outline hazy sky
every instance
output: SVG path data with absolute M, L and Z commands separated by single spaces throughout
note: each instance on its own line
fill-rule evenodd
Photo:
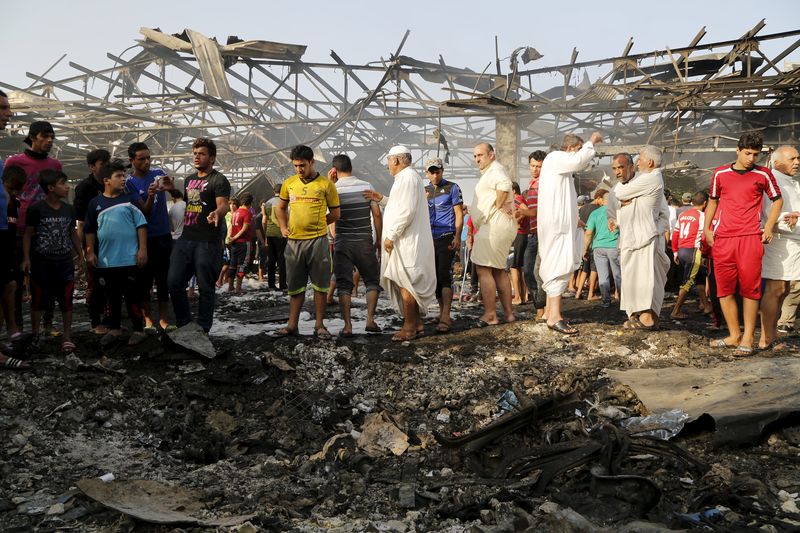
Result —
M 93 69 L 112 65 L 105 52 L 119 53 L 135 44 L 140 26 L 155 27 L 172 34 L 188 27 L 224 42 L 228 36 L 309 45 L 304 60 L 330 62 L 329 50 L 333 49 L 348 63 L 363 63 L 391 55 L 407 28 L 412 32 L 402 53 L 422 60 L 437 61 L 440 53 L 448 64 L 480 71 L 494 58 L 494 35 L 499 37 L 500 58 L 507 57 L 517 46 L 530 45 L 545 56 L 533 66 L 545 66 L 568 62 L 574 45 L 580 53 L 578 60 L 597 59 L 622 53 L 629 37 L 634 37 L 633 53 L 686 45 L 703 25 L 708 31 L 703 43 L 739 38 L 762 18 L 767 20 L 762 35 L 797 29 L 800 22 L 800 2 L 789 0 L 766 2 L 741 1 L 605 2 L 510 2 L 433 0 L 396 2 L 341 0 L 290 2 L 256 1 L 160 1 L 74 0 L 31 3 L 2 1 L 2 15 L 0 75 L 6 83 L 24 87 L 31 83 L 25 72 L 41 74 L 66 52 L 67 57 L 48 75 L 51 80 L 75 74 L 67 65 L 70 60 Z

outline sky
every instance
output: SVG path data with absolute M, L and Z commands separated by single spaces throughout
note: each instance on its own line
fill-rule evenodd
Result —
M 45 0 L 35 4 L 5 1 L 1 4 L 3 27 L 0 33 L 2 82 L 25 88 L 33 82 L 25 73 L 41 74 L 64 54 L 68 54 L 48 76 L 51 80 L 75 74 L 68 64 L 69 60 L 93 69 L 112 65 L 105 52 L 119 53 L 135 44 L 140 27 L 157 27 L 168 33 L 178 33 L 188 27 L 224 42 L 227 36 L 309 45 L 304 60 L 330 62 L 329 50 L 334 49 L 347 63 L 360 64 L 388 57 L 397 49 L 406 29 L 412 31 L 402 53 L 422 60 L 437 61 L 440 53 L 447 64 L 482 71 L 495 57 L 494 38 L 498 37 L 500 58 L 507 58 L 518 46 L 533 46 L 545 57 L 528 68 L 568 63 L 573 46 L 579 50 L 578 61 L 620 55 L 630 37 L 635 40 L 631 54 L 687 45 L 703 25 L 708 32 L 702 43 L 736 39 L 765 17 L 767 25 L 760 33 L 767 34 L 797 29 L 800 21 L 800 2 L 789 0 L 761 2 L 730 0 L 656 2 L 649 5 L 641 1 L 583 2 L 507 2 L 433 0 L 396 3 L 351 0 L 287 2 L 261 1 L 157 1 L 79 0 L 63 1 Z M 508 67 L 507 59 L 502 61 L 504 72 Z

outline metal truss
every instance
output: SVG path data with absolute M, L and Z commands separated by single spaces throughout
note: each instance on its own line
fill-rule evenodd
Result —
M 292 172 L 287 153 L 294 144 L 312 145 L 320 161 L 327 162 L 337 153 L 349 153 L 361 174 L 386 189 L 391 179 L 381 163 L 390 146 L 404 143 L 423 157 L 446 156 L 455 177 L 475 176 L 471 154 L 476 142 L 495 142 L 507 165 L 522 166 L 529 151 L 549 148 L 566 133 L 602 130 L 610 141 L 601 152 L 632 151 L 646 142 L 663 147 L 673 165 L 683 170 L 708 164 L 715 152 L 731 151 L 741 131 L 762 130 L 769 145 L 797 142 L 800 75 L 800 63 L 787 61 L 800 46 L 800 30 L 762 35 L 763 20 L 737 39 L 703 44 L 704 27 L 687 46 L 633 54 L 630 40 L 619 57 L 579 62 L 577 49 L 568 64 L 522 70 L 519 65 L 542 57 L 532 48 L 522 47 L 511 53 L 509 71 L 503 74 L 499 58 L 481 72 L 448 66 L 442 56 L 432 63 L 401 55 L 409 31 L 389 56 L 364 65 L 349 64 L 332 50 L 327 64 L 302 61 L 306 46 L 228 38 L 225 46 L 190 29 L 176 36 L 143 27 L 137 44 L 120 55 L 108 53 L 109 66 L 96 71 L 70 61 L 75 74 L 58 80 L 30 72 L 31 86 L 22 88 L 0 83 L 9 95 L 15 114 L 10 137 L 0 138 L 0 156 L 20 151 L 20 140 L 30 120 L 49 120 L 57 127 L 57 156 L 74 179 L 85 174 L 84 153 L 95 147 L 106 147 L 122 157 L 128 144 L 139 140 L 148 143 L 157 163 L 179 176 L 191 172 L 191 142 L 198 136 L 210 137 L 218 144 L 218 167 L 239 188 L 255 182 L 277 182 Z M 766 57 L 760 44 L 777 40 L 783 48 L 776 56 Z M 498 123 L 511 127 L 512 135 L 500 135 Z

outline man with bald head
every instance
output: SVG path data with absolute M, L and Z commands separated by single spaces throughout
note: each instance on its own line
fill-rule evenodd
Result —
M 578 221 L 577 199 L 573 173 L 585 169 L 595 154 L 594 145 L 603 141 L 601 134 L 594 131 L 588 143 L 573 133 L 564 137 L 561 148 L 548 154 L 543 161 L 539 183 L 539 199 L 537 215 L 537 231 L 541 261 L 539 272 L 547 299 L 544 316 L 550 329 L 566 335 L 578 334 L 578 330 L 564 321 L 561 312 L 561 298 L 573 273 L 579 265 L 583 246 L 583 234 L 577 231 Z
M 766 281 L 760 304 L 761 314 L 761 336 L 759 342 L 760 350 L 771 347 L 776 343 L 778 320 L 783 302 L 789 291 L 791 282 L 800 281 L 800 227 L 797 223 L 800 216 L 800 183 L 793 179 L 800 169 L 800 156 L 796 148 L 789 146 L 780 146 L 772 155 L 772 173 L 782 194 L 783 205 L 776 230 L 770 243 L 765 246 L 762 261 L 762 276 Z M 766 220 L 773 202 L 765 197 L 762 208 L 762 217 Z M 788 311 L 793 317 L 794 310 Z
M 469 209 L 475 231 L 471 258 L 475 266 L 479 277 L 481 296 L 484 310 L 476 325 L 482 327 L 499 323 L 496 310 L 496 295 L 499 294 L 506 323 L 516 321 L 512 308 L 511 286 L 508 274 L 505 270 L 509 250 L 516 236 L 517 226 L 514 217 L 512 183 L 504 168 L 495 158 L 495 152 L 490 144 L 482 143 L 476 146 L 473 152 L 474 160 L 480 171 L 481 176 L 475 188 L 473 202 Z

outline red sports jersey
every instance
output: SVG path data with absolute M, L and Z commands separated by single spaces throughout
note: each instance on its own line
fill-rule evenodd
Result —
M 764 193 L 773 201 L 782 195 L 777 183 L 770 170 L 764 167 L 756 166 L 748 171 L 735 171 L 732 165 L 726 165 L 716 169 L 711 182 L 710 197 L 720 202 L 716 210 L 721 211 L 719 224 L 715 233 L 718 237 L 734 237 L 760 234 L 762 230 L 761 224 L 762 197 Z
M 248 242 L 252 239 L 253 231 L 252 223 L 253 219 L 252 214 L 247 207 L 241 206 L 232 214 L 231 221 L 231 237 L 237 234 L 241 231 L 245 224 L 249 224 L 249 226 L 242 236 L 235 240 L 236 243 L 244 243 Z
M 518 222 L 518 227 L 517 234 L 521 234 L 526 235 L 530 232 L 530 217 L 521 217 Z M 522 206 L 527 207 L 527 204 L 523 196 L 515 194 L 514 197 L 514 203 L 515 209 L 519 209 Z
M 679 248 L 701 248 L 701 244 L 703 239 L 704 213 L 697 208 L 693 207 L 680 214 L 673 232 L 671 241 L 673 252 L 677 253 Z

